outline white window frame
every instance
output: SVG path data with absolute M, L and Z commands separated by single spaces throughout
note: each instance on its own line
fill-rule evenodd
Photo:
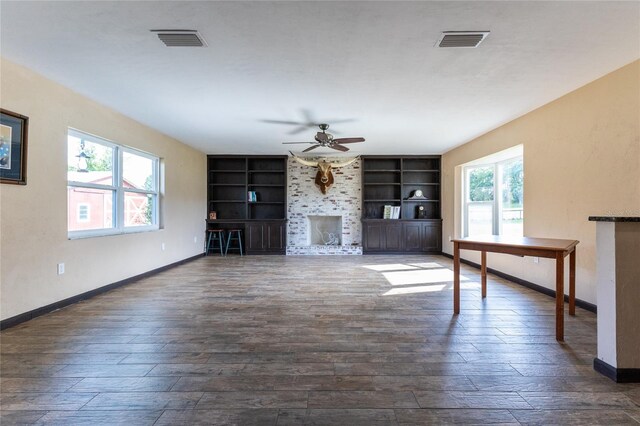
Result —
M 160 163 L 160 157 L 115 143 L 94 135 L 74 129 L 68 128 L 68 135 L 90 142 L 103 145 L 113 149 L 113 179 L 111 185 L 88 183 L 68 180 L 66 186 L 76 188 L 86 188 L 113 191 L 114 195 L 112 206 L 113 227 L 97 229 L 68 231 L 68 238 L 72 239 L 154 231 L 158 230 L 160 221 L 159 215 Z M 147 158 L 153 161 L 153 167 L 152 174 L 154 182 L 154 190 L 137 189 L 124 187 L 123 172 L 123 156 L 124 152 Z M 141 226 L 124 226 L 124 192 L 148 194 L 153 197 L 152 210 L 152 224 Z
M 90 217 L 91 211 L 90 204 L 86 203 L 78 203 L 77 206 L 77 222 L 80 223 L 85 223 L 90 222 Z M 81 212 L 82 208 L 84 208 L 86 212 L 86 216 L 84 219 Z
M 462 206 L 462 231 L 463 237 L 469 237 L 469 209 L 470 205 L 487 204 L 492 204 L 492 235 L 502 235 L 503 231 L 500 216 L 502 209 L 502 182 L 498 177 L 501 169 L 504 165 L 518 160 L 524 162 L 524 157 L 522 153 L 505 157 L 504 154 L 499 153 L 483 159 L 477 160 L 468 164 L 463 167 L 463 181 L 462 195 L 463 199 Z M 470 187 L 470 173 L 473 169 L 493 167 L 493 184 L 494 192 L 493 201 L 470 201 L 469 193 Z M 520 145 L 520 152 L 522 148 Z

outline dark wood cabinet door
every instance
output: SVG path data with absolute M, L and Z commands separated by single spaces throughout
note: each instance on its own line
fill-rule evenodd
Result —
M 247 252 L 255 252 L 264 251 L 265 249 L 263 230 L 263 223 L 259 222 L 253 223 L 247 223 L 245 233 L 246 231 L 246 236 Z
M 424 236 L 423 226 L 421 223 L 413 222 L 403 223 L 404 233 L 404 250 L 413 252 L 422 251 L 423 249 L 423 234 Z
M 285 228 L 284 224 L 280 223 L 266 223 L 264 227 L 264 234 L 267 238 L 266 250 L 270 251 L 280 252 L 286 249 L 285 236 Z
M 377 222 L 371 223 L 365 223 L 363 228 L 364 234 L 363 249 L 367 251 L 381 251 L 385 250 L 385 239 L 384 241 L 385 233 L 385 225 L 381 223 Z
M 389 251 L 398 251 L 402 250 L 403 246 L 403 242 L 402 223 L 387 223 L 385 227 L 385 249 Z
M 426 223 L 422 224 L 422 250 L 429 252 L 441 252 L 441 245 L 442 241 L 441 232 L 441 222 L 434 222 L 430 223 Z

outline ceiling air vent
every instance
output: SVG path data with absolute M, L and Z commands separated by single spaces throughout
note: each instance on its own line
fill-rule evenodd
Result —
M 490 31 L 444 31 L 436 44 L 437 47 L 446 48 L 476 48 L 488 35 Z
M 195 30 L 152 30 L 150 31 L 156 33 L 159 39 L 168 47 L 206 47 L 207 45 L 205 41 L 199 33 Z

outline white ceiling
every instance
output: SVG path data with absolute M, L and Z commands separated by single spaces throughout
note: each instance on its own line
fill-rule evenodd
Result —
M 281 141 L 312 140 L 315 128 L 291 136 L 294 126 L 267 123 L 262 120 L 306 121 L 305 114 L 320 122 L 347 118 L 353 121 L 332 126 L 337 137 L 364 136 L 368 141 L 350 146 L 355 154 L 414 154 L 443 153 L 640 57 L 640 2 L 572 2 L 456 2 L 272 2 L 106 1 L 26 2 L 1 1 L 1 55 L 207 153 L 283 154 L 293 146 L 281 145 Z M 433 47 L 442 30 L 491 30 L 491 35 L 476 49 L 442 49 Z M 166 48 L 149 29 L 197 29 L 209 44 L 207 48 Z M 308 146 L 293 145 L 298 152 Z

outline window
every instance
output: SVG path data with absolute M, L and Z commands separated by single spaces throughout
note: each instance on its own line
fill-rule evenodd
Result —
M 80 222 L 89 222 L 90 220 L 90 208 L 89 204 L 85 203 L 79 203 L 77 206 L 77 221 Z
M 497 235 L 522 236 L 524 215 L 523 202 L 523 188 L 524 178 L 522 149 L 520 145 L 519 150 L 510 150 L 476 161 L 464 167 L 463 172 L 464 177 L 463 230 L 464 236 Z
M 100 138 L 70 129 L 68 133 L 68 234 L 70 238 L 105 235 L 158 229 L 159 158 L 155 156 L 110 142 Z

